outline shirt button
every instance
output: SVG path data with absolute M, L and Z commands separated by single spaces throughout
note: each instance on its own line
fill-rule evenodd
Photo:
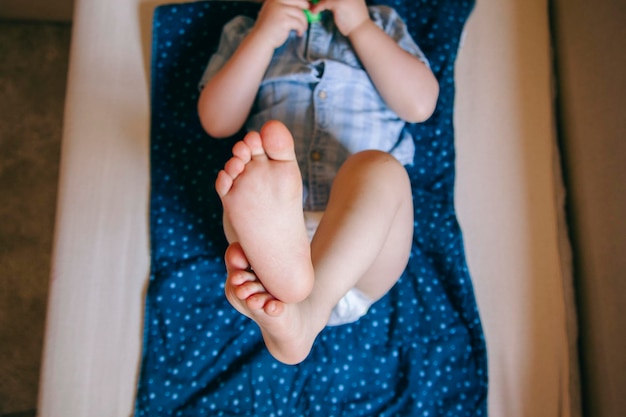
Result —
M 327 92 L 324 90 L 323 90 L 319 92 L 318 97 L 323 100 L 325 100 L 327 97 Z
M 312 151 L 310 155 L 311 159 L 316 162 L 321 160 L 321 153 L 318 151 Z

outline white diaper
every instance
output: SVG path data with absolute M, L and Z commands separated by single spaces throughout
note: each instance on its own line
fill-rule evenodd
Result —
M 372 300 L 361 291 L 355 288 L 351 288 L 348 292 L 337 304 L 332 310 L 327 326 L 337 326 L 354 322 L 366 314 L 373 302 Z M 323 216 L 324 212 L 318 211 L 304 211 L 304 218 L 308 236 L 311 241 Z
M 337 304 L 333 309 L 330 317 L 326 326 L 337 326 L 355 322 L 365 315 L 368 311 L 373 302 L 371 299 L 362 292 L 356 288 L 352 288 L 348 292 Z
M 304 219 L 308 237 L 310 242 L 312 240 L 315 233 L 319 225 L 324 214 L 324 211 L 304 211 Z

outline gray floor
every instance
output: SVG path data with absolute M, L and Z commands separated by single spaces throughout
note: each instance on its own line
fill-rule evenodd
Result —
M 71 27 L 67 24 L 0 22 L 0 416 L 27 417 L 35 415 L 44 330 L 55 212 L 63 109 L 67 72 Z

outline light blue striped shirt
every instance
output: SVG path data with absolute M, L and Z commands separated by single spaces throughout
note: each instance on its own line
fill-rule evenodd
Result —
M 246 126 L 250 130 L 259 130 L 267 120 L 275 119 L 285 123 L 294 137 L 297 157 L 305 189 L 304 210 L 325 210 L 333 180 L 341 165 L 352 154 L 369 148 L 389 152 L 403 164 L 412 164 L 415 149 L 412 138 L 404 128 L 405 124 L 384 102 L 361 65 L 348 40 L 335 28 L 331 13 L 323 13 L 321 22 L 311 24 L 308 33 L 300 38 L 293 31 L 285 44 L 276 50 L 261 85 Z M 224 28 L 217 52 L 213 55 L 200 83 L 201 86 L 224 65 L 253 26 L 254 20 L 240 15 L 228 23 Z M 428 64 L 425 56 L 407 32 L 405 24 L 393 9 L 383 6 L 373 6 L 369 8 L 371 19 L 404 49 Z

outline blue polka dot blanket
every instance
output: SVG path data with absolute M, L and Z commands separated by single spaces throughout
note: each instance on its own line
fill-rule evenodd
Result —
M 154 12 L 153 35 L 151 107 L 151 274 L 147 292 L 142 363 L 136 399 L 136 416 L 485 416 L 487 412 L 487 358 L 485 341 L 464 252 L 462 234 L 456 218 L 453 199 L 455 160 L 453 123 L 454 65 L 463 26 L 474 5 L 473 0 L 388 0 L 379 2 L 393 6 L 407 23 L 410 32 L 428 58 L 440 84 L 440 97 L 435 114 L 425 123 L 407 126 L 413 132 L 416 148 L 414 164 L 407 167 L 412 181 L 415 211 L 414 242 L 409 263 L 400 281 L 357 322 L 323 329 L 306 361 L 294 366 L 279 363 L 268 353 L 256 324 L 233 309 L 224 296 L 225 269 L 223 255 L 227 245 L 222 230 L 220 201 L 213 188 L 216 175 L 230 155 L 233 140 L 211 140 L 201 128 L 197 114 L 198 82 L 218 42 L 223 24 L 238 14 L 257 15 L 258 3 L 210 1 L 159 6 Z

